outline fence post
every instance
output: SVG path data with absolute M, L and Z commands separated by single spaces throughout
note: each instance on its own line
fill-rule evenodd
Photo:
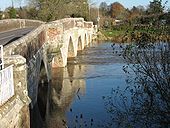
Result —
M 4 67 L 4 63 L 3 54 L 3 45 L 0 45 L 0 69 L 1 71 Z

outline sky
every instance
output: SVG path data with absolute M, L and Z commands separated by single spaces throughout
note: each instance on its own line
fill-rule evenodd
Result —
M 134 6 L 143 5 L 144 7 L 148 7 L 147 6 L 149 3 L 149 1 L 154 1 L 152 0 L 90 0 L 92 4 L 93 3 L 96 3 L 94 4 L 98 5 L 102 2 L 106 2 L 109 6 L 110 3 L 117 2 L 121 3 L 125 8 L 132 8 Z M 1 11 L 8 7 L 12 5 L 12 1 L 11 3 L 12 0 L 4 0 L 0 0 L 0 9 Z M 20 5 L 19 3 L 20 3 L 20 2 L 18 2 L 16 1 L 21 1 L 21 3 L 21 6 L 22 5 L 26 5 L 26 2 L 24 2 L 28 0 L 14 0 L 13 0 L 14 2 L 14 7 L 19 7 Z M 168 2 L 168 5 L 167 3 L 166 8 L 170 8 L 170 2 Z M 166 0 L 163 0 L 163 2 L 164 4 Z
M 6 8 L 10 6 L 12 6 L 12 0 L 0 0 L 0 10 L 2 11 Z M 28 0 L 13 0 L 14 6 L 15 7 L 20 7 L 21 4 L 22 6 L 27 4 L 25 3 L 27 2 L 24 2 Z
M 94 2 L 98 4 L 98 6 L 101 2 L 105 2 L 109 5 L 111 3 L 118 2 L 122 4 L 125 8 L 129 8 L 129 9 L 133 7 L 134 6 L 143 5 L 141 6 L 147 7 L 148 4 L 149 6 L 150 1 L 154 1 L 152 0 L 91 0 L 91 2 Z M 170 1 L 166 4 L 166 8 L 170 8 Z M 163 2 L 161 3 L 164 3 L 168 0 L 162 0 Z

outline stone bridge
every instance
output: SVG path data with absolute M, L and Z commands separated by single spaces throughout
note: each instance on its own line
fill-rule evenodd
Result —
M 30 127 L 30 115 L 29 104 L 32 110 L 37 103 L 37 98 L 39 94 L 42 83 L 50 83 L 51 78 L 51 74 L 52 68 L 61 67 L 65 67 L 67 64 L 67 59 L 72 57 L 76 57 L 79 50 L 83 50 L 92 40 L 94 32 L 95 34 L 93 23 L 91 22 L 87 22 L 82 18 L 67 18 L 47 23 L 39 21 L 19 19 L 9 20 L 4 20 L 0 21 L 0 31 L 9 30 L 20 28 L 31 27 L 36 27 L 36 29 L 19 39 L 9 44 L 5 45 L 4 50 L 4 62 L 6 67 L 12 64 L 14 68 L 14 90 L 15 94 L 4 104 L 0 108 L 0 125 L 4 128 L 14 127 L 21 128 L 26 127 Z

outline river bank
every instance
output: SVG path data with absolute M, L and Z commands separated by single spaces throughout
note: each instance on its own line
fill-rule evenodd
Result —
M 101 29 L 98 33 L 98 40 L 103 41 L 110 41 L 118 43 L 126 42 L 124 43 L 136 42 L 145 41 L 154 42 L 161 41 L 166 42 L 170 42 L 170 34 L 164 33 L 160 33 L 144 31 L 138 31 L 134 30 L 136 31 L 120 30 L 113 30 Z

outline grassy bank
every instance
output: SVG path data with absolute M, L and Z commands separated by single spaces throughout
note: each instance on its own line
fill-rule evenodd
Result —
M 102 29 L 101 32 L 106 36 L 109 38 L 120 36 L 125 34 L 127 32 L 124 30 L 118 30 L 106 29 Z
M 129 42 L 138 41 L 140 40 L 147 41 L 147 40 L 151 42 L 160 41 L 165 41 L 170 42 L 170 36 L 169 29 L 170 31 L 170 26 L 162 27 L 151 27 L 146 26 L 142 27 L 123 27 L 123 30 L 122 27 L 117 28 L 105 29 L 101 29 L 100 32 L 104 35 L 105 39 L 103 40 L 110 40 L 116 42 Z

